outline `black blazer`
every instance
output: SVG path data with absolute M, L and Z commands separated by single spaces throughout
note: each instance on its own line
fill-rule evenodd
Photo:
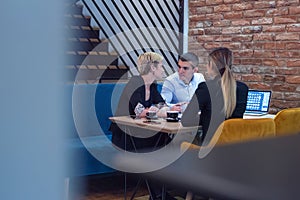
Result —
M 115 116 L 124 116 L 135 115 L 134 110 L 138 103 L 142 104 L 146 108 L 147 108 L 154 104 L 157 104 L 164 101 L 157 89 L 156 81 L 150 85 L 150 96 L 149 100 L 145 101 L 145 85 L 143 80 L 141 76 L 133 76 L 126 85 L 120 98 L 120 100 L 116 111 Z M 168 134 L 163 134 L 163 136 L 160 136 L 161 133 L 154 133 L 149 131 L 149 137 L 145 138 L 140 138 L 132 136 L 131 137 L 121 128 L 116 124 L 112 123 L 110 127 L 110 131 L 112 132 L 112 142 L 117 146 L 123 149 L 130 151 L 149 148 L 150 150 L 157 142 L 159 147 L 163 142 L 164 136 Z M 130 131 L 136 133 L 141 132 L 145 132 L 145 130 L 137 128 L 131 128 Z M 161 140 L 158 143 L 159 138 Z
M 224 107 L 224 102 L 223 95 L 221 87 L 221 78 L 215 78 L 215 79 L 200 83 L 184 113 L 181 120 L 183 126 L 187 126 L 202 125 L 203 134 L 202 141 L 207 134 L 209 138 L 208 142 L 213 135 L 220 124 L 226 119 L 225 115 L 222 111 Z M 237 81 L 236 97 L 237 101 L 236 106 L 233 113 L 230 118 L 242 118 L 246 108 L 247 99 L 248 91 L 248 86 L 241 82 Z M 198 112 L 201 111 L 200 117 Z

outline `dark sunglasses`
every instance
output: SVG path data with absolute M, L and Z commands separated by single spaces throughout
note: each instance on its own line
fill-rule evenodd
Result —
M 190 67 L 184 66 L 182 67 L 178 65 L 178 70 L 181 69 L 185 70 L 185 71 L 190 69 Z

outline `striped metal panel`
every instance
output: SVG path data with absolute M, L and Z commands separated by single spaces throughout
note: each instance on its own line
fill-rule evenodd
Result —
M 182 51 L 182 25 L 183 27 L 182 18 L 183 8 L 182 6 L 183 0 L 81 0 L 85 7 L 82 14 L 91 16 L 91 26 L 100 28 L 100 34 L 99 36 L 101 40 L 107 39 L 110 44 L 110 51 L 116 52 L 119 56 L 119 65 L 124 65 L 129 67 L 132 74 L 136 75 L 138 72 L 136 66 L 137 57 L 142 53 L 148 51 L 154 51 L 161 54 L 165 59 L 165 70 L 167 75 L 173 73 L 176 68 L 178 56 Z

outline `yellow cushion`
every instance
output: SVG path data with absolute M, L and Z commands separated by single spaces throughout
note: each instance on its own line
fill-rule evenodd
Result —
M 218 128 L 208 146 L 228 144 L 260 139 L 266 137 L 275 136 L 275 125 L 274 120 L 270 118 L 254 119 L 242 119 L 233 119 L 225 120 Z M 181 145 L 181 150 L 192 149 L 200 149 L 200 146 L 195 145 L 184 141 Z
M 289 134 L 300 133 L 300 108 L 291 108 L 287 109 L 284 109 L 277 113 L 274 119 L 276 128 L 276 135 L 285 135 Z
M 216 142 L 216 144 L 224 144 L 240 142 L 262 138 L 264 137 L 275 136 L 275 124 L 273 120 L 274 119 L 267 118 L 263 118 L 261 119 L 230 119 L 225 121 L 220 125 L 215 134 L 211 142 Z M 217 136 L 220 135 L 220 137 Z

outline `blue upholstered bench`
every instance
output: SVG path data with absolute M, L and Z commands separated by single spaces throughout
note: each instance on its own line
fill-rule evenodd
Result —
M 103 144 L 103 146 L 111 141 L 111 132 L 108 130 L 111 123 L 109 117 L 113 116 L 126 83 L 101 83 L 99 84 L 90 84 L 68 85 L 66 88 L 66 102 L 65 106 L 66 110 L 66 123 L 68 128 L 65 143 L 66 151 L 68 159 L 66 177 L 79 176 L 108 173 L 117 171 L 105 165 L 92 156 L 83 144 L 79 136 L 84 138 L 85 144 L 92 148 L 96 144 L 99 149 L 99 144 Z M 158 84 L 158 90 L 161 91 L 161 84 Z
M 115 110 L 124 87 L 126 83 L 120 83 L 116 84 L 112 83 L 103 83 L 99 84 L 90 84 L 68 85 L 66 91 L 66 118 L 67 129 L 68 127 L 65 143 L 66 151 L 68 159 L 66 177 L 108 173 L 116 171 L 115 170 L 103 164 L 91 155 L 89 151 L 85 147 L 79 137 L 79 135 L 85 139 L 86 143 L 84 143 L 90 147 L 97 142 L 97 145 L 108 143 L 111 139 L 111 132 L 108 130 L 111 122 L 110 122 L 109 117 L 113 116 Z

